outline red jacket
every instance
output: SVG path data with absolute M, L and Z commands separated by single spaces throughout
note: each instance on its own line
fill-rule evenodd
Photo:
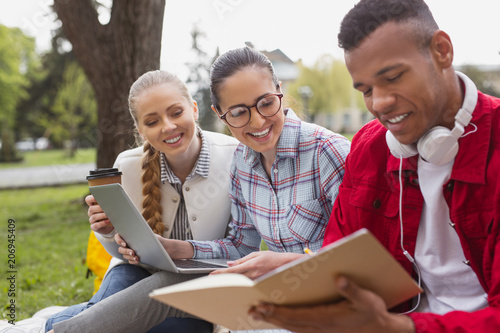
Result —
M 488 296 L 489 306 L 482 310 L 470 313 L 455 311 L 442 315 L 427 313 L 410 313 L 418 332 L 500 332 L 500 141 L 500 100 L 480 93 L 471 123 L 477 124 L 477 132 L 459 139 L 460 148 L 454 163 L 450 180 L 442 187 L 450 212 L 450 217 L 453 222 L 466 258 Z M 347 158 L 345 175 L 327 227 L 323 246 L 364 227 L 370 230 L 395 257 L 407 271 L 413 274 L 412 266 L 403 254 L 400 245 L 399 204 L 399 160 L 390 154 L 385 139 L 386 129 L 377 121 L 372 121 L 361 129 L 353 139 L 350 153 Z M 423 203 L 423 199 L 418 185 L 417 160 L 416 156 L 403 161 L 403 202 L 404 244 L 406 250 L 413 255 Z M 470 124 L 466 129 L 466 133 L 474 130 Z

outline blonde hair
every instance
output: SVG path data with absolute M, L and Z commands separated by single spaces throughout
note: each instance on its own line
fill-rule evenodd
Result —
M 142 174 L 141 178 L 143 185 L 142 193 L 143 197 L 142 207 L 143 206 L 142 214 L 155 234 L 163 235 L 166 227 L 162 221 L 162 215 L 163 209 L 161 205 L 161 179 L 160 152 L 153 147 L 146 139 L 143 143 L 142 170 Z M 146 72 L 134 82 L 130 89 L 128 101 L 129 105 L 129 110 L 137 129 L 138 128 L 137 109 L 136 110 L 137 99 L 145 92 L 152 88 L 165 83 L 171 84 L 177 88 L 189 102 L 194 102 L 185 84 L 175 75 L 166 71 L 157 70 Z M 142 143 L 140 136 L 136 136 L 138 145 Z

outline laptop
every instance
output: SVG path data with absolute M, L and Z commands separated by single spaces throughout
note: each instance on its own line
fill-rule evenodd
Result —
M 117 231 L 126 242 L 129 247 L 134 250 L 141 263 L 156 268 L 182 274 L 192 274 L 207 273 L 214 270 L 228 267 L 225 259 L 196 259 L 172 260 L 142 215 L 126 193 L 122 186 L 117 184 L 112 184 L 89 187 L 90 191 L 105 213 Z M 116 253 L 109 253 L 114 257 L 123 260 L 123 256 L 116 249 Z

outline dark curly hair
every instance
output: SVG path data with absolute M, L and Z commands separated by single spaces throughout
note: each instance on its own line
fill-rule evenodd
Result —
M 362 0 L 349 11 L 342 21 L 338 38 L 339 47 L 347 51 L 357 47 L 362 41 L 379 27 L 385 23 L 393 21 L 399 23 L 406 22 L 412 25 L 411 34 L 409 37 L 414 38 L 416 45 L 425 50 L 429 45 L 435 31 L 439 29 L 435 20 L 426 3 L 422 0 Z

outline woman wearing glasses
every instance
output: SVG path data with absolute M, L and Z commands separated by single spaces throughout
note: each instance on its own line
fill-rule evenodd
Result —
M 246 47 L 227 52 L 219 57 L 211 68 L 211 95 L 214 111 L 229 127 L 234 137 L 240 141 L 232 162 L 229 194 L 231 199 L 231 230 L 226 238 L 213 241 L 184 241 L 161 238 L 161 242 L 172 258 L 227 258 L 230 267 L 211 273 L 242 273 L 253 279 L 303 255 L 305 247 L 315 251 L 321 247 L 325 228 L 343 176 L 345 159 L 350 147 L 349 141 L 343 137 L 318 126 L 301 121 L 291 109 L 283 108 L 281 87 L 270 61 L 262 54 L 251 48 Z M 146 282 L 140 281 L 132 287 L 113 296 L 94 306 L 93 310 L 108 306 L 113 308 L 120 321 L 127 321 L 131 331 L 138 331 L 162 321 L 169 315 L 170 307 L 148 298 L 148 293 L 154 289 L 166 286 L 168 282 L 159 271 Z M 117 234 L 114 239 L 122 246 L 118 249 L 130 263 L 137 263 L 138 259 L 133 252 Z M 72 319 L 74 332 L 87 325 L 91 317 L 81 315 Z M 105 321 L 109 313 L 94 312 L 93 320 L 100 322 Z M 132 304 L 127 304 L 130 300 L 139 301 L 141 321 L 133 319 L 139 310 Z M 262 238 L 270 251 L 258 251 Z M 113 324 L 105 327 L 105 332 L 113 332 Z

